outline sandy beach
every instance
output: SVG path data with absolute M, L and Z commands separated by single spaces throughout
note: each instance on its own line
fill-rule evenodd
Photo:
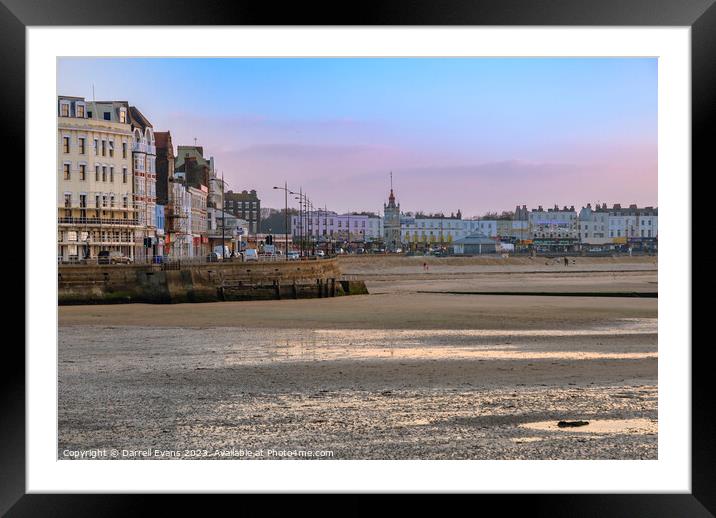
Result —
M 550 259 L 475 259 L 357 256 L 341 261 L 345 275 L 366 280 L 371 295 L 323 299 L 164 305 L 64 306 L 59 308 L 59 458 L 70 458 L 67 452 L 95 448 L 135 451 L 183 451 L 181 458 L 226 458 L 225 451 L 255 452 L 254 457 L 232 455 L 227 458 L 287 458 L 267 452 L 332 452 L 316 457 L 342 459 L 657 459 L 657 258 L 578 259 L 566 266 Z M 478 292 L 540 292 L 546 295 L 483 295 Z M 589 421 L 582 427 L 556 427 L 562 421 Z

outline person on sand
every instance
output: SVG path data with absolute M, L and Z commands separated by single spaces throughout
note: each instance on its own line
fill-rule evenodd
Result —
M 568 266 L 569 262 L 567 257 L 564 257 L 564 262 L 565 266 Z
M 425 261 L 423 264 L 423 270 L 426 271 L 427 271 L 427 264 Z

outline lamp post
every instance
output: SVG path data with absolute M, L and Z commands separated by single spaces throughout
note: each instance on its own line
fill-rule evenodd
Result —
M 314 222 L 315 210 L 313 204 L 310 200 L 308 200 L 309 208 L 310 223 L 309 226 L 309 245 L 311 252 L 311 254 L 315 256 L 315 240 L 314 231 L 315 233 Z
M 222 170 L 221 187 L 221 217 L 222 239 L 222 261 L 224 262 L 226 261 L 225 250 L 226 249 L 225 244 L 225 223 L 224 202 L 225 204 L 224 197 L 224 175 Z
M 307 204 L 306 202 L 307 198 L 303 192 L 301 187 L 298 193 L 294 192 L 290 192 L 291 194 L 298 195 L 295 199 L 299 201 L 299 225 L 300 247 L 300 254 L 302 258 L 305 254 L 304 229 L 308 225 L 304 225 L 304 219 L 306 214 Z
M 288 214 L 287 210 L 288 206 L 288 193 L 290 192 L 287 187 L 287 183 L 286 181 L 284 187 L 280 187 L 274 186 L 273 189 L 283 190 L 285 194 L 285 260 L 288 260 L 288 233 L 289 235 L 288 226 Z

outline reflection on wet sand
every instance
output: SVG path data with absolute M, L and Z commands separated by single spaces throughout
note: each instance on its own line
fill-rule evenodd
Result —
M 587 425 L 578 427 L 560 428 L 555 420 L 519 424 L 521 428 L 551 432 L 568 433 L 620 434 L 656 434 L 658 430 L 658 425 L 655 419 L 634 418 L 636 419 L 611 419 L 595 420 L 589 421 Z
M 657 322 L 655 318 L 605 318 L 597 323 L 564 325 L 557 319 L 518 329 L 361 329 L 354 323 L 350 329 L 238 327 L 172 327 L 85 325 L 59 327 L 59 452 L 66 448 L 100 447 L 177 449 L 186 448 L 317 448 L 335 451 L 335 459 L 490 459 L 657 458 Z M 560 419 L 590 421 L 586 427 L 565 429 L 556 427 Z

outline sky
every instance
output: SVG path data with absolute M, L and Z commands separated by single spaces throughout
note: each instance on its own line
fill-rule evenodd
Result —
M 174 146 L 200 144 L 233 190 L 256 189 L 264 207 L 284 208 L 284 192 L 271 189 L 286 182 L 291 190 L 302 188 L 316 205 L 340 212 L 368 210 L 381 213 L 388 196 L 392 170 L 394 191 L 403 211 L 455 212 L 460 208 L 466 217 L 527 206 L 573 205 L 578 209 L 590 201 L 657 206 L 657 58 L 62 58 L 58 60 L 58 94 L 84 97 L 99 100 L 124 100 L 140 109 L 157 131 L 171 131 Z

